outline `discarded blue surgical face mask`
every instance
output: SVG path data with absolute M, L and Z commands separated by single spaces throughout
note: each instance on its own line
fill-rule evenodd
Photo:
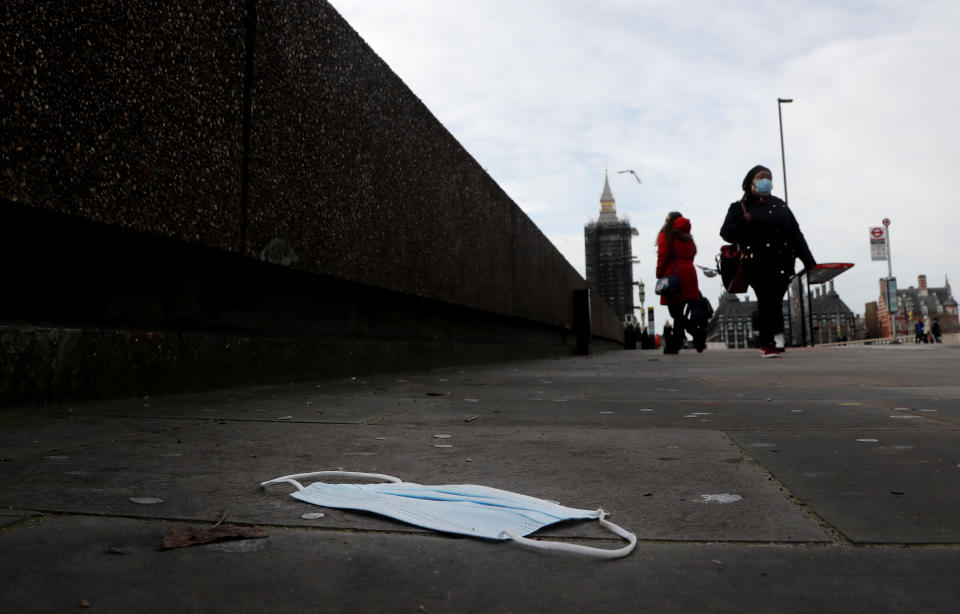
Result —
M 772 180 L 763 178 L 764 179 L 757 179 L 754 185 L 757 192 L 758 193 L 765 196 L 772 194 Z
M 577 553 L 608 559 L 626 556 L 635 548 L 635 535 L 606 520 L 607 513 L 602 510 L 587 510 L 571 508 L 552 502 L 511 492 L 479 485 L 423 485 L 402 481 L 395 477 L 378 474 L 332 471 L 283 476 L 260 484 L 265 487 L 272 484 L 291 483 L 298 489 L 292 496 L 306 502 L 326 507 L 369 511 L 432 530 L 498 540 L 511 539 L 528 547 Z M 616 551 L 571 544 L 534 540 L 523 537 L 545 526 L 570 519 L 597 519 L 601 525 L 630 543 Z M 355 484 L 315 482 L 305 487 L 297 480 L 312 477 L 379 479 L 387 483 Z

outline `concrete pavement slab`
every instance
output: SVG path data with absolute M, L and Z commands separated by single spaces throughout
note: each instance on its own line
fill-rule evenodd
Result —
M 62 458 L 20 459 L 5 463 L 0 492 L 0 505 L 56 512 L 208 520 L 224 509 L 236 521 L 394 531 L 410 530 L 408 526 L 369 515 L 330 509 L 322 522 L 304 521 L 299 516 L 314 509 L 287 496 L 288 485 L 258 491 L 258 483 L 281 475 L 319 470 L 341 470 L 383 473 L 423 484 L 476 483 L 561 502 L 571 507 L 608 510 L 618 522 L 646 540 L 828 541 L 830 537 L 788 500 L 720 434 L 709 432 L 537 428 L 509 429 L 466 425 L 428 430 L 416 427 L 318 425 L 309 423 L 275 423 L 217 422 L 86 448 Z M 739 499 L 729 504 L 712 502 L 705 496 L 732 494 Z M 130 501 L 140 496 L 163 500 L 147 506 Z M 562 527 L 567 535 L 592 526 Z
M 174 428 L 184 424 L 184 420 L 166 419 L 146 421 L 124 418 L 68 414 L 65 408 L 52 408 L 42 413 L 32 410 L 26 413 L 12 412 L 0 412 L 0 459 L 7 460 L 20 457 L 61 456 L 78 447 L 93 446 L 106 442 Z
M 953 397 L 947 397 L 918 395 L 916 396 L 907 396 L 894 400 L 875 401 L 876 404 L 895 411 L 908 411 L 936 421 L 947 427 L 960 428 L 960 399 Z M 942 393 L 939 389 L 934 393 Z
M 25 522 L 26 521 L 39 515 L 34 512 L 22 511 L 9 508 L 5 509 L 0 509 L 0 529 Z
M 871 348 L 790 350 L 782 360 L 764 361 L 753 351 L 685 352 L 675 358 L 641 351 L 326 381 L 84 405 L 68 422 L 65 407 L 7 409 L 0 412 L 0 426 L 17 424 L 15 438 L 50 433 L 0 463 L 0 611 L 55 611 L 84 599 L 100 611 L 384 611 L 572 611 L 595 610 L 829 612 L 866 611 L 956 611 L 960 548 L 950 511 L 958 508 L 951 453 L 957 448 L 956 350 Z M 422 483 L 480 483 L 581 507 L 601 506 L 642 541 L 628 558 L 606 563 L 526 551 L 517 546 L 446 536 L 369 514 L 319 508 L 288 497 L 289 487 L 257 488 L 258 482 L 293 471 L 344 469 L 389 473 Z M 162 553 L 152 549 L 169 526 L 211 526 L 223 511 L 229 521 L 265 526 L 271 537 Z M 538 532 L 539 537 L 616 547 L 621 543 L 593 522 L 573 522 Z M 155 497 L 163 502 L 136 503 L 130 497 Z M 304 512 L 324 512 L 321 518 L 303 519 Z M 2 422 L 11 416 L 36 422 Z
M 507 389 L 486 390 L 471 399 L 444 399 L 399 411 L 377 421 L 387 424 L 456 424 L 469 420 L 488 425 L 557 425 L 620 428 L 691 428 L 715 430 L 781 430 L 785 429 L 820 430 L 826 421 L 834 428 L 901 429 L 937 429 L 942 427 L 931 413 L 917 413 L 917 419 L 898 421 L 889 417 L 897 411 L 865 401 L 821 400 L 726 400 L 648 399 L 618 400 L 598 398 L 586 399 L 559 398 L 525 399 L 510 398 Z
M 730 436 L 792 492 L 848 538 L 856 543 L 913 543 L 954 544 L 960 542 L 960 514 L 956 503 L 960 500 L 960 432 L 859 431 L 855 432 L 805 433 L 737 433 Z
M 358 424 L 432 403 L 436 398 L 431 396 L 413 397 L 402 394 L 380 394 L 362 393 L 351 396 L 346 394 L 324 394 L 314 387 L 306 388 L 300 385 L 265 389 L 240 389 L 229 392 L 92 402 L 72 405 L 69 410 L 76 415 L 152 418 L 171 418 L 205 420 L 293 420 L 304 422 Z
M 177 524 L 169 522 L 77 516 L 48 516 L 0 535 L 0 611 L 27 613 L 70 611 L 85 605 L 92 611 L 107 613 L 200 612 L 614 612 L 775 612 L 787 614 L 812 612 L 953 613 L 960 598 L 960 585 L 955 581 L 960 569 L 956 550 L 763 545 L 641 543 L 630 557 L 609 562 L 530 551 L 511 543 L 428 535 L 375 534 L 266 527 L 269 538 L 157 552 L 163 533 Z
M 951 366 L 960 354 L 955 349 L 898 354 L 875 347 L 806 350 L 793 348 L 780 360 L 763 362 L 753 350 L 706 351 L 703 355 L 685 351 L 676 356 L 667 356 L 651 351 L 622 352 L 579 359 L 580 363 L 558 360 L 524 362 L 522 368 L 505 365 L 479 367 L 468 372 L 463 370 L 403 375 L 407 385 L 421 378 L 436 384 L 436 391 L 453 398 L 474 397 L 479 386 L 491 391 L 500 388 L 522 391 L 526 397 L 612 399 L 764 400 L 770 397 L 782 400 L 894 400 L 902 398 L 941 398 L 960 399 L 955 370 Z M 365 380 L 368 386 L 392 390 L 391 379 L 382 376 Z M 926 364 L 923 374 L 903 367 L 903 356 Z

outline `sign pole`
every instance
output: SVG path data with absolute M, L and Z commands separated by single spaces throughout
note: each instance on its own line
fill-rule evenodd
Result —
M 888 306 L 888 311 L 890 318 L 891 336 L 895 344 L 897 339 L 896 322 L 896 313 L 890 311 L 891 304 L 889 287 L 892 280 L 892 266 L 890 244 L 890 234 L 889 227 L 891 222 L 889 218 L 884 218 L 882 222 L 885 228 L 886 250 L 888 266 L 888 275 L 886 287 L 887 289 L 887 295 L 886 299 Z
M 798 293 L 800 304 L 801 337 L 805 348 L 808 344 L 807 339 L 807 317 L 805 312 L 807 307 L 804 286 L 804 277 L 808 274 L 802 272 L 798 281 Z
M 890 239 L 890 233 L 889 229 L 890 223 L 890 218 L 883 218 L 883 224 L 885 228 L 886 240 L 886 247 L 888 267 L 888 278 L 892 277 L 892 264 L 891 260 Z

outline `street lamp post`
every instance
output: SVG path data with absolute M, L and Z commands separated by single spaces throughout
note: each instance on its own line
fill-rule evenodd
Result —
M 783 174 L 784 192 L 784 202 L 788 205 L 787 180 L 785 166 L 785 158 L 784 145 L 782 121 L 782 104 L 787 103 L 793 103 L 793 98 L 777 98 L 778 106 L 778 116 L 780 129 L 781 153 Z
M 638 329 L 642 335 L 646 329 L 646 319 L 644 303 L 645 303 L 645 289 L 644 282 L 642 280 L 632 283 L 638 287 L 638 296 L 640 304 L 640 307 L 635 307 L 634 310 L 639 310 L 640 314 L 638 321 Z M 646 342 L 643 342 L 641 338 L 641 349 L 648 349 L 649 347 Z
M 644 284 L 642 280 L 636 282 L 634 282 L 634 285 L 638 286 L 638 295 L 640 306 L 641 313 L 643 313 L 645 300 L 645 288 Z
M 782 98 L 778 97 L 778 112 L 779 128 L 781 144 L 781 155 L 784 190 L 784 202 L 789 205 L 788 198 L 787 181 L 785 159 L 785 153 L 783 133 L 782 112 L 782 104 L 794 102 L 792 98 Z M 803 302 L 801 297 L 801 326 L 803 341 L 803 345 L 806 346 L 806 336 L 804 328 L 803 307 Z M 792 310 L 791 301 L 788 300 L 788 319 L 792 320 Z M 798 285 L 798 291 L 802 293 L 803 287 L 802 279 Z M 812 342 L 812 331 L 811 333 L 811 344 Z

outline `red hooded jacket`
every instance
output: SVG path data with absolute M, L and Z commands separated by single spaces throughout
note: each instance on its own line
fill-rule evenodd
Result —
M 685 241 L 674 236 L 672 252 L 662 232 L 657 237 L 657 257 L 656 276 L 659 278 L 679 272 L 681 290 L 679 294 L 669 297 L 661 296 L 661 305 L 680 303 L 701 298 L 696 270 L 693 263 L 697 250 L 693 239 Z M 691 222 L 686 218 L 680 217 L 674 220 L 673 227 L 678 231 L 689 234 L 691 229 Z M 674 254 L 676 258 L 676 267 L 674 263 Z

